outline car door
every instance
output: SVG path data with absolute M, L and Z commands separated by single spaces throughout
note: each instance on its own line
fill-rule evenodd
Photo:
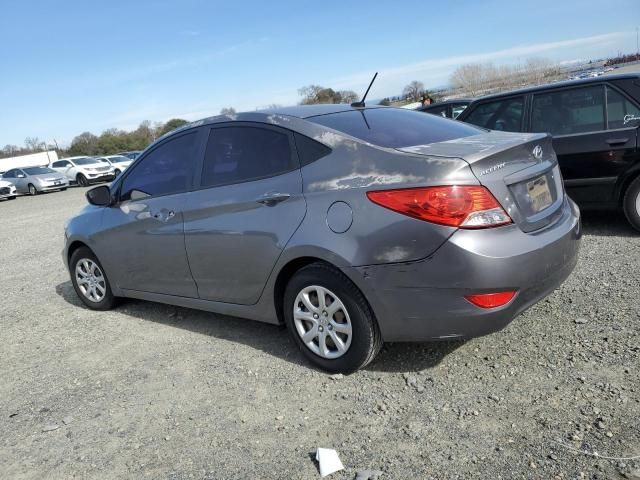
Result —
M 120 288 L 138 291 L 197 298 L 197 290 L 190 271 L 184 244 L 184 206 L 186 193 L 192 186 L 194 169 L 199 151 L 200 131 L 196 129 L 169 138 L 151 150 L 116 182 L 113 187 L 118 199 L 114 206 L 106 208 L 103 215 L 101 232 L 95 238 L 100 251 L 97 256 L 105 263 L 105 269 L 115 271 L 115 282 Z
M 69 180 L 75 181 L 75 176 L 70 174 L 71 169 L 75 166 L 70 162 L 65 160 L 61 160 L 53 163 L 51 168 L 65 176 Z
M 573 199 L 581 203 L 607 202 L 612 200 L 614 187 L 617 178 L 626 168 L 624 159 L 629 148 L 634 149 L 636 144 L 635 132 L 628 132 L 624 129 L 607 129 L 606 112 L 606 92 L 604 84 L 589 85 L 548 90 L 533 94 L 531 110 L 530 132 L 549 132 L 553 137 L 553 144 L 568 192 Z
M 198 181 L 199 189 L 188 194 L 185 212 L 185 241 L 189 260 L 200 298 L 216 301 L 240 304 L 253 304 L 257 302 L 273 268 L 284 247 L 302 221 L 306 212 L 306 203 L 302 194 L 302 179 L 291 133 L 282 129 L 262 124 L 227 124 L 211 128 L 208 134 L 207 145 Z
M 4 174 L 2 178 L 9 181 L 14 184 L 18 193 L 25 193 L 24 186 L 24 179 L 18 177 L 19 169 L 11 169 Z

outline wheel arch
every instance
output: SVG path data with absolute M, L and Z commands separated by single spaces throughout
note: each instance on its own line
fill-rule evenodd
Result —
M 626 173 L 626 175 L 621 179 L 616 188 L 615 195 L 615 200 L 618 206 L 623 206 L 624 199 L 626 192 L 631 184 L 634 180 L 640 177 L 640 163 L 636 167 Z
M 291 259 L 281 268 L 276 277 L 273 290 L 273 299 L 276 312 L 277 318 L 279 324 L 284 324 L 284 295 L 286 287 L 290 279 L 301 269 L 313 263 L 323 263 L 337 269 L 338 267 L 324 259 L 314 256 L 302 256 Z

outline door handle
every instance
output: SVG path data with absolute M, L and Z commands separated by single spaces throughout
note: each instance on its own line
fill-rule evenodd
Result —
M 611 139 L 607 139 L 606 142 L 607 143 L 610 145 L 618 145 L 627 143 L 629 139 L 627 138 L 613 138 Z
M 286 193 L 271 192 L 259 197 L 256 201 L 259 203 L 268 206 L 274 206 L 281 202 L 285 201 L 290 198 L 291 195 Z
M 175 212 L 172 210 L 162 209 L 157 212 L 153 213 L 152 214 L 151 216 L 155 219 L 162 222 L 166 222 L 175 216 Z

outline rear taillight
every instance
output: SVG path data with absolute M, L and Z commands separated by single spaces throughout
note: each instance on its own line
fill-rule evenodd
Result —
M 492 194 L 484 186 L 436 186 L 430 187 L 376 191 L 367 192 L 367 196 L 372 202 L 397 212 L 422 220 L 443 225 L 465 228 L 488 228 L 507 224 L 513 221 L 500 205 Z
M 514 297 L 516 293 L 515 291 L 506 291 L 502 292 L 480 294 L 468 295 L 464 297 L 473 304 L 481 308 L 495 308 L 503 306 L 510 302 Z

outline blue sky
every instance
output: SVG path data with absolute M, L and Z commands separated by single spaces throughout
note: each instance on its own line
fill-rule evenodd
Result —
M 559 61 L 614 55 L 617 51 L 632 52 L 636 47 L 635 29 L 640 22 L 640 0 L 440 1 L 436 2 L 366 1 L 254 1 L 160 0 L 58 1 L 0 0 L 2 15 L 0 31 L 0 148 L 8 143 L 22 145 L 27 135 L 68 145 L 73 136 L 87 130 L 97 134 L 108 128 L 134 129 L 142 120 L 163 121 L 173 117 L 196 119 L 218 113 L 222 107 L 232 106 L 239 110 L 250 110 L 273 103 L 291 104 L 299 100 L 297 89 L 311 83 L 363 92 L 374 70 L 381 72 L 370 96 L 376 98 L 396 94 L 411 80 L 422 80 L 427 87 L 445 84 L 452 70 L 459 64 L 473 62 L 516 63 L 530 57 L 544 57 Z

